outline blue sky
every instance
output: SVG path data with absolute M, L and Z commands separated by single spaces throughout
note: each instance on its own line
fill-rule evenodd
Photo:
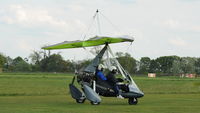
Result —
M 135 41 L 129 48 L 129 44 L 115 44 L 111 46 L 115 52 L 118 51 L 128 52 L 137 59 L 139 59 L 144 56 L 147 56 L 151 58 L 155 58 L 160 56 L 173 55 L 184 56 L 199 57 L 200 44 L 199 46 L 200 38 L 200 17 L 199 13 L 200 9 L 200 0 L 1 0 L 0 3 L 0 52 L 13 58 L 18 56 L 27 57 L 34 50 L 40 50 L 41 47 L 47 44 L 53 44 L 67 40 L 82 40 L 84 35 L 85 34 L 94 14 L 97 8 L 101 11 L 101 13 L 111 20 L 113 24 L 119 28 L 120 32 L 112 28 L 113 27 L 100 16 L 100 19 L 102 35 L 131 35 L 135 37 Z M 56 50 L 55 53 L 60 52 L 67 59 L 80 59 L 91 58 L 93 54 L 88 54 L 87 50 L 79 49 L 73 49 L 71 50 Z M 95 30 L 89 32 L 88 37 L 95 35 Z

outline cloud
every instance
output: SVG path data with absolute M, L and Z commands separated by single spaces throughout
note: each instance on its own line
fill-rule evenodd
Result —
M 44 9 L 40 9 L 28 8 L 28 6 L 19 5 L 13 4 L 15 5 L 10 5 L 8 9 L 6 10 L 5 11 L 5 16 L 1 17 L 3 18 L 2 21 L 6 22 L 8 24 L 20 24 L 26 26 L 35 26 L 46 25 L 59 26 L 67 26 L 67 23 L 65 21 L 61 20 L 59 20 L 50 15 L 48 11 Z
M 135 3 L 137 3 L 135 2 L 139 0 L 111 0 L 109 1 L 116 2 L 117 2 L 125 4 Z
M 70 10 L 80 12 L 78 11 L 83 11 L 85 8 L 83 6 L 76 4 L 71 4 L 67 6 Z
M 173 38 L 175 39 L 170 39 L 169 42 L 171 44 L 178 47 L 183 47 L 188 45 L 186 41 L 180 38 Z
M 187 22 L 182 22 L 179 20 L 173 19 L 169 19 L 167 20 L 166 20 L 162 22 L 163 24 L 163 28 L 168 28 L 166 29 L 172 30 L 178 32 L 187 32 L 189 33 L 200 32 L 200 25 L 197 24 L 199 23 Z
M 200 32 L 200 26 L 193 26 L 193 30 L 199 32 Z
M 181 28 L 180 27 L 180 22 L 177 20 L 173 19 L 170 19 L 166 20 L 162 23 L 167 27 L 173 29 Z
M 178 1 L 185 2 L 200 2 L 200 0 L 180 0 Z
M 66 35 L 66 33 L 71 34 L 69 33 L 77 32 L 77 33 L 81 32 L 81 33 L 87 28 L 84 22 L 79 19 L 80 18 L 70 17 L 70 14 L 65 14 L 65 16 L 61 10 L 61 9 L 56 10 L 56 9 L 52 11 L 47 7 L 41 8 L 37 7 L 33 7 L 28 4 L 24 5 L 20 4 L 13 4 L 9 5 L 2 10 L 1 9 L 0 18 L 0 22 L 2 22 L 5 24 L 11 25 L 13 26 L 17 26 L 23 29 L 26 31 L 34 29 L 34 32 L 31 33 L 38 33 L 49 34 L 46 36 L 50 36 L 50 34 L 55 34 L 60 35 L 58 34 L 63 34 L 62 36 Z M 81 6 L 70 6 L 69 4 L 70 8 L 68 7 L 71 12 L 76 11 L 80 12 L 82 10 Z M 52 32 L 53 33 L 48 33 L 48 32 Z M 51 35 L 54 36 L 56 35 Z
M 35 49 L 31 46 L 30 42 L 29 42 L 25 40 L 21 39 L 22 40 L 17 41 L 17 45 L 20 50 L 23 51 L 29 52 L 30 51 Z

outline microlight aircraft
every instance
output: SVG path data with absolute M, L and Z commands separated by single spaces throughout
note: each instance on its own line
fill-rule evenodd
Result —
M 108 83 L 110 82 L 99 83 L 96 78 L 96 75 L 95 75 L 98 65 L 103 63 L 107 69 L 108 69 L 113 66 L 117 67 L 118 73 L 118 81 L 117 85 L 119 86 L 121 93 L 121 95 L 125 98 L 123 99 L 128 99 L 128 104 L 131 105 L 136 105 L 138 102 L 138 98 L 140 98 L 144 96 L 144 94 L 138 87 L 134 81 L 131 76 L 119 63 L 111 49 L 110 44 L 126 42 L 132 43 L 135 40 L 129 36 L 114 37 L 106 36 L 94 36 L 94 37 L 81 41 L 82 40 L 70 41 L 64 41 L 64 42 L 52 45 L 43 47 L 42 49 L 49 50 L 60 49 L 81 48 L 96 46 L 104 45 L 104 46 L 101 50 L 90 63 L 90 64 L 84 67 L 79 70 L 75 71 L 75 75 L 72 80 L 72 81 L 69 85 L 70 93 L 73 99 L 75 99 L 77 103 L 84 103 L 86 99 L 89 100 L 92 105 L 98 105 L 100 104 L 102 100 L 99 96 L 110 97 L 116 97 L 116 95 L 114 91 L 113 86 Z M 79 88 L 75 86 L 75 81 L 76 83 L 77 81 L 80 86 L 80 88 Z

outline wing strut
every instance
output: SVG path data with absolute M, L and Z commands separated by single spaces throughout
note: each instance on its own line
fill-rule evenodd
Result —
M 128 80 L 132 85 L 134 85 L 135 88 L 139 91 L 140 91 L 138 87 L 130 75 L 121 65 L 116 58 L 111 49 L 109 45 L 108 46 L 108 50 L 112 56 L 113 57 L 115 64 L 116 62 L 117 67 L 124 78 Z

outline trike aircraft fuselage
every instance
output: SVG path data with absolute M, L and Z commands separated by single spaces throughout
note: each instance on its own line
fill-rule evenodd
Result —
M 113 43 L 128 42 L 133 42 L 133 39 L 132 39 L 125 37 L 102 37 L 96 36 L 93 38 L 88 39 L 90 40 L 80 41 L 67 41 L 57 44 L 49 46 L 44 47 L 42 48 L 47 50 L 58 49 L 77 48 L 84 47 L 88 47 L 92 46 L 105 45 L 101 51 L 99 53 L 91 62 L 88 66 L 84 67 L 82 68 L 84 69 L 75 72 L 75 75 L 72 81 L 69 85 L 72 98 L 74 98 L 75 99 L 77 103 L 83 103 L 87 99 L 92 103 L 90 104 L 96 105 L 100 104 L 101 100 L 100 96 L 99 95 L 107 97 L 116 97 L 113 87 L 108 81 L 102 81 L 97 78 L 95 74 L 97 67 L 103 60 L 102 60 L 104 55 L 107 54 L 107 59 L 105 60 L 104 61 L 109 61 L 105 64 L 107 64 L 107 68 L 108 68 L 112 65 L 116 66 L 119 73 L 121 81 L 117 83 L 122 93 L 121 94 L 124 98 L 128 98 L 128 104 L 133 105 L 137 104 L 139 98 L 144 96 L 144 94 L 138 87 L 135 83 L 130 75 L 120 64 L 115 57 L 109 45 L 109 44 Z M 81 87 L 81 92 L 74 84 L 76 78 L 77 83 L 78 82 Z M 111 54 L 109 55 L 113 57 L 111 59 L 108 54 Z

